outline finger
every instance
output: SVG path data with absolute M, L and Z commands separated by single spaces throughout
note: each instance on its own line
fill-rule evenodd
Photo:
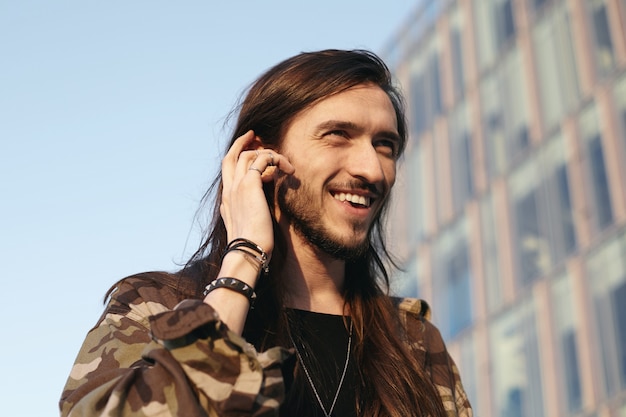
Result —
M 234 141 L 232 145 L 226 155 L 231 155 L 235 156 L 235 161 L 238 157 L 242 151 L 249 148 L 249 146 L 255 138 L 254 130 L 249 130 Z
M 255 137 L 254 132 L 250 130 L 235 140 L 222 161 L 221 169 L 223 181 L 229 182 L 233 175 L 240 155 L 244 149 L 245 149 L 251 144 Z
M 248 169 L 262 173 L 260 174 L 266 174 L 268 170 L 271 173 L 278 169 L 288 174 L 292 174 L 295 170 L 288 158 L 272 150 L 263 150 L 258 154 L 250 165 Z
M 255 171 L 258 173 L 262 173 L 266 167 L 265 156 L 261 155 L 262 149 L 254 149 L 252 150 L 245 150 L 240 153 L 235 170 L 234 177 L 240 180 L 244 178 L 248 171 Z

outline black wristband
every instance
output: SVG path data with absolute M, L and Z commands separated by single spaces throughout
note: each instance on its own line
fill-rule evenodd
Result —
M 251 307 L 252 307 L 257 296 L 254 290 L 251 286 L 240 280 L 236 278 L 230 277 L 222 277 L 216 279 L 206 286 L 204 293 L 204 297 L 205 296 L 215 289 L 220 288 L 226 288 L 239 293 L 243 295 L 247 298 L 250 303 Z
M 261 271 L 259 271 L 260 274 L 262 270 L 265 274 L 269 273 L 269 258 L 266 252 L 259 246 L 253 242 L 247 239 L 243 238 L 237 238 L 229 242 L 222 256 L 222 260 L 225 255 L 231 251 L 235 250 L 239 250 L 247 253 L 252 256 L 259 262 Z

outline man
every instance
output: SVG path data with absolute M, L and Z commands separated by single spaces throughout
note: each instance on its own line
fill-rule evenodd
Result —
M 214 219 L 203 244 L 184 268 L 175 274 L 145 273 L 126 278 L 112 288 L 107 309 L 96 327 L 90 331 L 72 370 L 61 400 L 61 415 L 302 416 L 472 416 L 456 368 L 435 328 L 427 321 L 428 305 L 417 300 L 397 300 L 386 295 L 388 284 L 382 218 L 395 177 L 396 163 L 404 148 L 407 134 L 402 101 L 383 62 L 371 52 L 329 50 L 297 55 L 271 68 L 252 85 L 239 109 L 238 120 L 218 177 L 205 197 L 215 196 Z

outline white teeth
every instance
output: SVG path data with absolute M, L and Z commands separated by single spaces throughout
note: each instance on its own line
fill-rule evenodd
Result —
M 350 194 L 351 193 L 339 193 L 334 195 L 334 198 L 340 201 L 347 201 L 356 204 L 362 205 L 368 207 L 369 207 L 370 203 L 370 198 L 368 197 Z

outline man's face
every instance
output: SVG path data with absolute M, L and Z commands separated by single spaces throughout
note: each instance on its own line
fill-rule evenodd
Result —
M 386 93 L 377 86 L 368 84 L 355 87 L 324 99 L 297 115 L 288 127 L 282 142 L 280 151 L 289 158 L 296 172 L 280 181 L 277 196 L 277 218 L 285 217 L 289 222 L 289 232 L 338 259 L 354 259 L 367 250 L 369 232 L 382 207 L 395 180 L 397 154 L 400 144 L 395 111 Z

